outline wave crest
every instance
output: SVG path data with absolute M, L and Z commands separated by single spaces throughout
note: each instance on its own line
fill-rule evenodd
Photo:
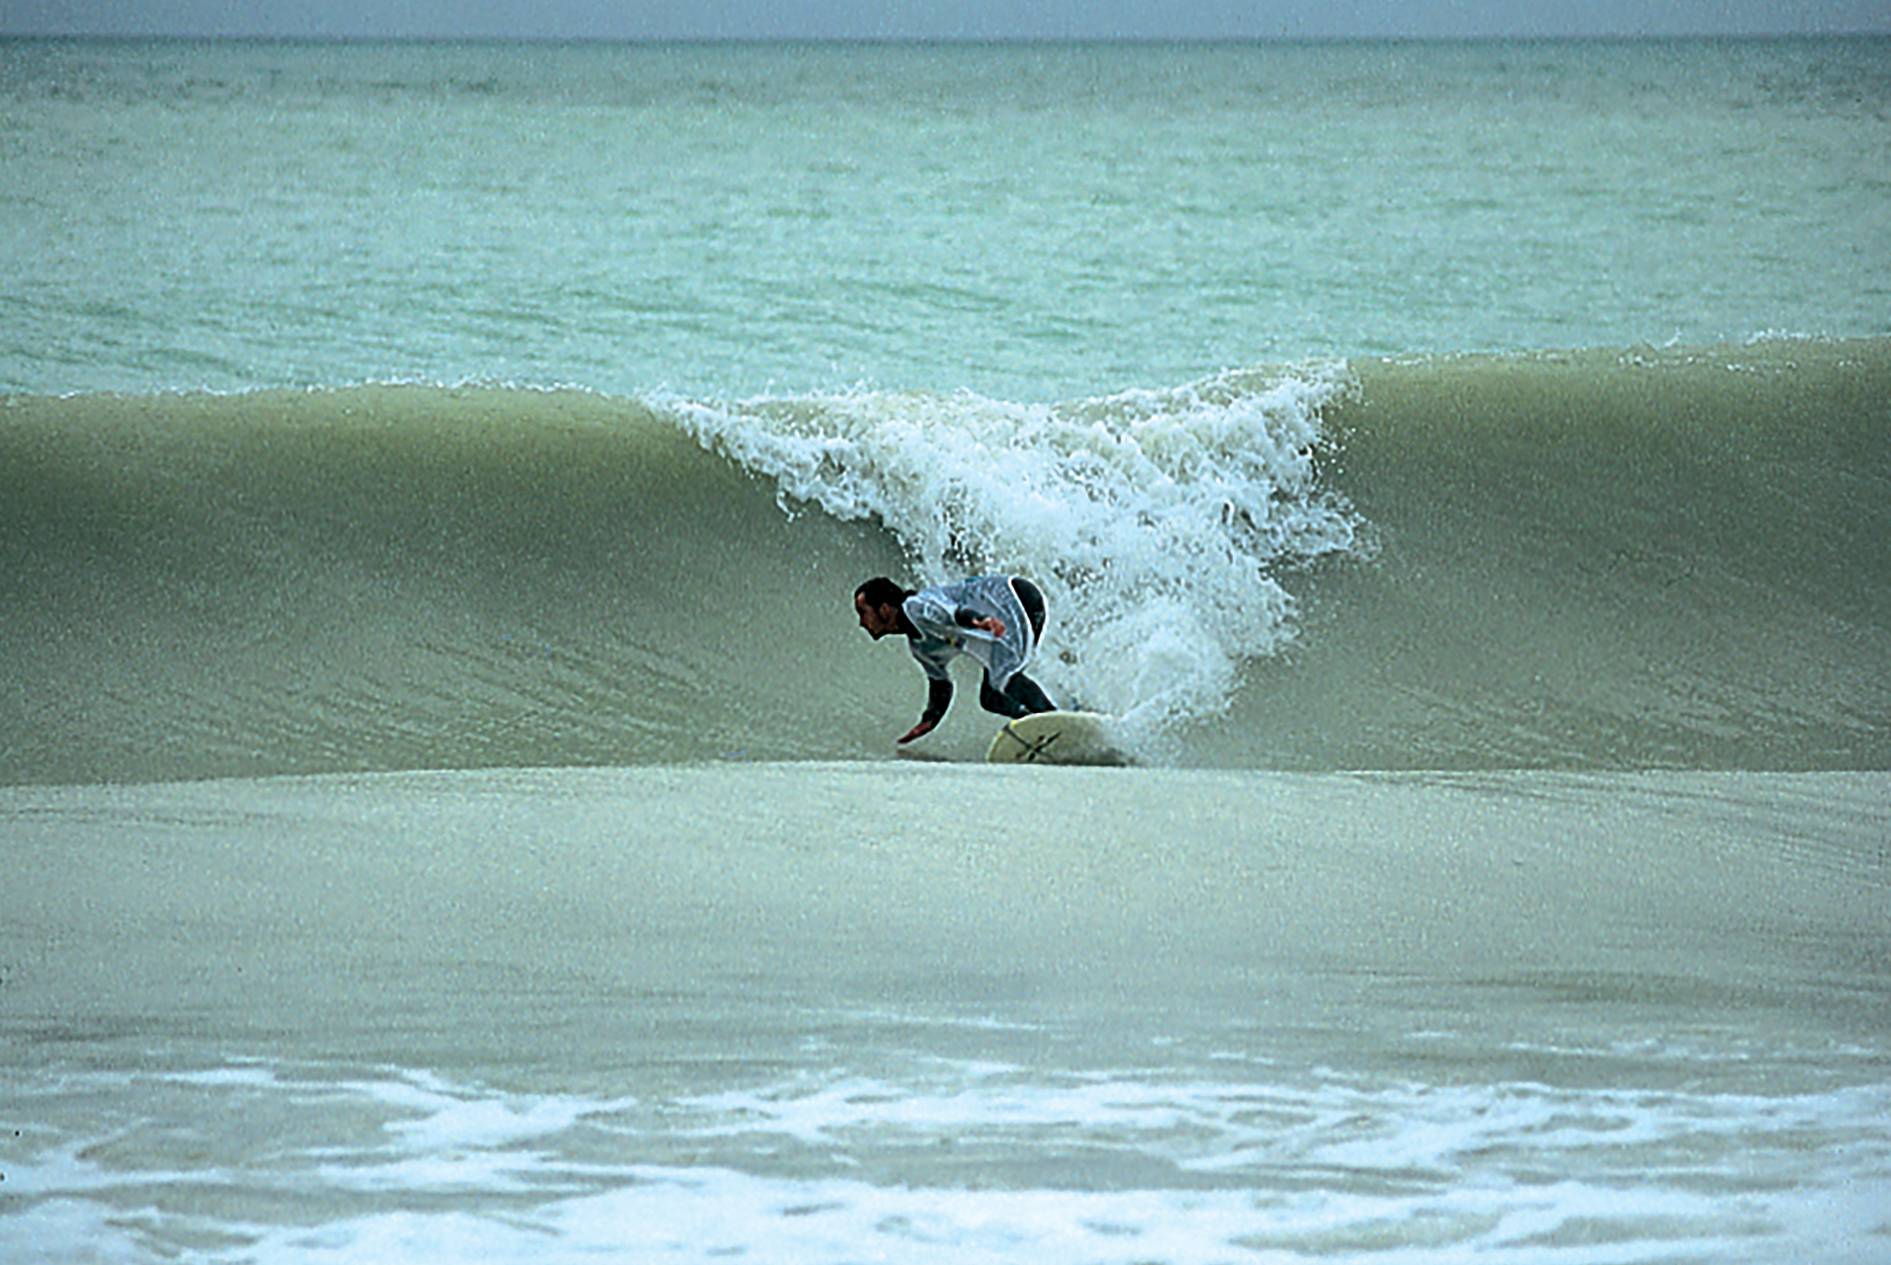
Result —
M 730 402 L 668 401 L 659 408 L 705 445 L 775 480 L 783 505 L 811 504 L 840 519 L 878 521 L 901 541 L 915 579 L 927 583 L 987 570 L 1026 573 L 1048 593 L 1054 629 L 1043 674 L 1054 690 L 1152 732 L 1227 708 L 1241 660 L 1271 653 L 1293 635 L 1295 602 L 1278 575 L 1313 558 L 1356 550 L 1363 526 L 1347 504 L 1317 479 L 1322 408 L 1352 386 L 1345 366 L 1332 363 L 1266 373 L 1226 373 L 1173 389 L 1132 391 L 1064 404 L 1025 404 L 964 393 L 943 396 L 875 392 Z

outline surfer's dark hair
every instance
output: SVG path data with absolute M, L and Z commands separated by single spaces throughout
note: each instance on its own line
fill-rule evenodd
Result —
M 877 576 L 862 583 L 856 590 L 856 598 L 864 599 L 869 606 L 876 607 L 887 605 L 900 607 L 913 591 L 904 588 L 889 577 Z

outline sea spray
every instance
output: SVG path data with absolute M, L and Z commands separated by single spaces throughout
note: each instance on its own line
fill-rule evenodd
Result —
M 1139 390 L 1057 404 L 1012 403 L 966 392 L 945 395 L 870 391 L 716 402 L 670 399 L 655 404 L 706 447 L 775 480 L 784 509 L 810 503 L 841 519 L 875 519 L 896 535 L 921 583 L 992 570 L 1027 573 L 1047 591 L 1052 624 L 1041 674 L 1065 702 L 1116 713 L 1149 737 L 1228 707 L 1242 660 L 1276 652 L 1294 633 L 1295 600 L 1278 579 L 1283 571 L 1323 556 L 1358 550 L 1363 525 L 1347 503 L 1318 479 L 1322 407 L 1351 388 L 1344 365 L 1324 364 L 1263 372 L 1224 373 L 1168 390 Z

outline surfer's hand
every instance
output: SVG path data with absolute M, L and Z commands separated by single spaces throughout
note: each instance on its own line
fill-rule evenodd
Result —
M 923 719 L 905 734 L 896 740 L 898 744 L 905 744 L 932 731 L 937 722 L 929 719 Z

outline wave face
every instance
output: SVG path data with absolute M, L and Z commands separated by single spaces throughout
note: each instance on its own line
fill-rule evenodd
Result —
M 1780 341 L 1714 349 L 1649 349 L 1360 364 L 1358 393 L 1328 419 L 1343 450 L 1336 479 L 1378 531 L 1378 563 L 1322 578 L 1293 655 L 1257 666 L 1234 714 L 1240 740 L 1216 746 L 1224 760 L 1311 766 L 1796 769 L 1878 768 L 1891 760 L 1891 345 L 1877 342 Z
M 1882 768 L 1891 763 L 1890 342 L 1875 340 L 1370 362 L 1226 374 L 1187 386 L 1038 406 L 972 396 L 860 392 L 731 402 L 478 387 L 366 386 L 308 392 L 8 399 L 0 412 L 0 565 L 10 606 L 0 637 L 0 781 L 94 781 L 377 769 L 882 756 L 924 693 L 907 657 L 853 627 L 852 586 L 881 571 L 916 580 L 997 567 L 1031 573 L 1052 598 L 1042 677 L 1065 699 L 1126 714 L 1149 760 L 1243 767 L 1519 767 Z M 969 676 L 937 745 L 972 756 L 990 730 Z

